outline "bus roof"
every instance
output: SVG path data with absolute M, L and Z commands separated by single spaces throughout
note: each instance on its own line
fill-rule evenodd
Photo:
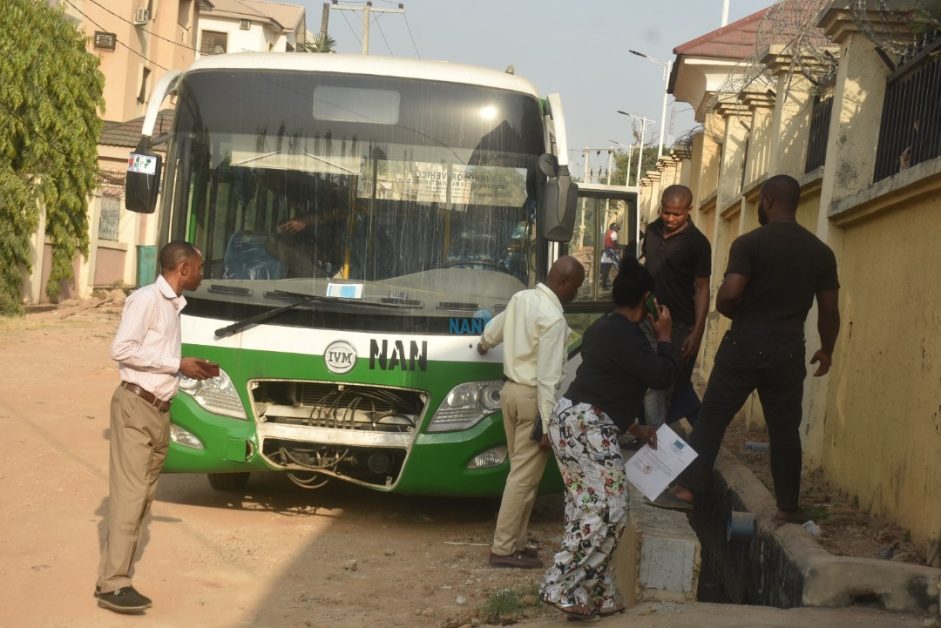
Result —
M 442 61 L 418 60 L 368 55 L 329 54 L 319 53 L 241 52 L 226 54 L 201 56 L 186 72 L 221 69 L 258 69 L 355 74 L 401 77 L 484 86 L 529 94 L 539 99 L 538 91 L 528 80 L 508 73 L 479 67 Z

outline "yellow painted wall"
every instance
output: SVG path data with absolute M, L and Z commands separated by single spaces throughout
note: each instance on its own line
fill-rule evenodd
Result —
M 843 325 L 831 375 L 821 465 L 836 484 L 858 498 L 862 507 L 891 517 L 923 541 L 938 536 L 941 525 L 941 284 L 936 273 L 941 264 L 941 248 L 938 243 L 938 210 L 941 206 L 941 191 L 899 208 L 846 227 L 839 261 Z

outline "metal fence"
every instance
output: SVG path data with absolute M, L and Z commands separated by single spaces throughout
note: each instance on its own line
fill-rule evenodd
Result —
M 879 181 L 917 164 L 941 155 L 941 32 L 935 31 L 930 38 L 926 36 L 917 50 L 888 77 L 875 166 L 874 181 Z
M 805 173 L 810 172 L 825 163 L 833 101 L 832 95 L 822 96 L 817 95 L 814 99 L 811 114 L 811 122 L 805 166 Z

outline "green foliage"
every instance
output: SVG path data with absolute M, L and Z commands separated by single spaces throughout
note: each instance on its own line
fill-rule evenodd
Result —
M 481 620 L 489 624 L 509 624 L 518 621 L 527 615 L 529 610 L 537 604 L 538 585 L 534 580 L 512 589 L 508 588 L 501 589 L 490 595 L 486 601 L 479 609 L 479 616 Z
M 336 52 L 336 41 L 328 35 L 318 34 L 315 38 L 308 42 L 298 45 L 297 51 L 301 52 L 320 53 L 332 53 Z
M 627 173 L 628 151 L 616 151 L 614 157 L 615 167 L 612 173 L 611 179 L 612 185 L 624 185 Z M 643 173 L 656 169 L 658 145 L 653 143 L 644 146 L 642 155 L 643 163 L 640 172 Z M 638 146 L 634 146 L 631 150 L 630 169 L 630 185 L 633 186 L 637 185 L 638 179 L 638 171 L 637 162 L 640 155 L 640 151 Z
M 21 312 L 19 297 L 23 270 L 29 270 L 29 238 L 38 226 L 40 204 L 46 207 L 46 234 L 52 241 L 52 267 L 47 290 L 50 297 L 57 297 L 60 281 L 72 278 L 72 261 L 77 253 L 88 254 L 87 198 L 96 185 L 97 143 L 101 126 L 97 110 L 103 107 L 104 78 L 98 69 L 98 59 L 86 51 L 85 38 L 64 16 L 61 9 L 53 9 L 40 0 L 4 0 L 0 15 L 0 98 L 0 316 Z

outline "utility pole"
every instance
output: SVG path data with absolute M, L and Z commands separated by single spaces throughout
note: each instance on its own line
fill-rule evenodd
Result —
M 613 153 L 614 149 L 609 147 L 608 151 L 607 174 L 606 184 L 609 185 L 611 184 L 611 172 L 613 165 Z
M 321 41 L 325 41 L 328 34 L 328 28 L 330 12 L 330 3 L 324 1 L 322 11 L 322 16 L 320 32 Z
M 641 170 L 643 166 L 643 151 L 646 134 L 647 123 L 653 121 L 641 116 L 636 115 L 622 110 L 617 110 L 617 113 L 636 119 L 640 119 L 642 122 L 642 129 L 640 141 L 639 154 L 637 166 L 637 174 L 634 182 L 639 181 Z M 630 166 L 630 148 L 629 150 L 628 175 L 628 181 L 626 181 L 625 186 L 629 185 Z
M 333 0 L 332 8 L 337 10 L 354 11 L 362 11 L 362 55 L 368 55 L 369 45 L 369 35 L 370 17 L 371 13 L 405 13 L 404 4 L 399 3 L 397 8 L 380 8 L 374 7 L 371 0 L 367 0 L 364 5 L 340 4 L 337 0 Z
M 730 0 L 723 0 L 722 17 L 721 26 L 725 27 L 728 23 L 729 17 L 729 10 Z

